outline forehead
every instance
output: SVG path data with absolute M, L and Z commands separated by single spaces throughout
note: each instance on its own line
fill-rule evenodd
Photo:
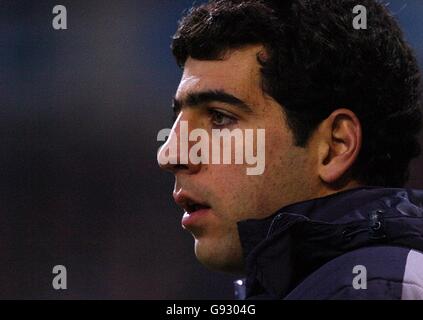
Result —
M 257 60 L 258 54 L 264 50 L 262 46 L 250 46 L 230 51 L 220 60 L 198 60 L 190 58 L 186 61 L 183 74 L 176 96 L 179 99 L 183 99 L 186 94 L 204 90 L 224 90 L 244 98 L 256 93 L 261 90 L 260 79 L 260 66 Z

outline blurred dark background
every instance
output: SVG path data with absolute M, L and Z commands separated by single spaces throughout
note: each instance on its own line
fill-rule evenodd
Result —
M 157 131 L 171 126 L 170 102 L 178 84 L 181 73 L 174 62 L 169 49 L 170 41 L 182 12 L 192 4 L 193 0 L 45 1 L 0 0 L 0 297 L 4 299 L 199 299 L 232 298 L 232 276 L 210 272 L 199 264 L 194 257 L 192 237 L 180 227 L 181 211 L 173 203 L 171 196 L 173 181 L 172 175 L 161 172 L 156 163 Z M 389 8 L 400 21 L 408 40 L 415 49 L 423 66 L 423 0 L 390 0 Z M 53 277 L 52 270 L 54 265 L 66 265 L 68 273 L 68 290 L 55 292 L 51 284 Z M 52 8 L 58 4 L 66 5 L 68 15 L 68 30 L 52 29 Z M 423 188 L 423 156 L 413 162 L 410 187 Z

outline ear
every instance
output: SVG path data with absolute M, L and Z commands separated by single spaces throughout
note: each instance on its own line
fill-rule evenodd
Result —
M 351 110 L 345 109 L 337 109 L 326 119 L 319 125 L 318 134 L 319 139 L 318 158 L 318 173 L 321 180 L 328 184 L 334 184 L 340 181 L 355 162 L 361 149 L 362 141 L 362 130 L 360 122 L 356 115 Z

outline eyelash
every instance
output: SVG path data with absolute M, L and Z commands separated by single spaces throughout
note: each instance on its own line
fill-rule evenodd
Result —
M 207 113 L 208 113 L 212 122 L 214 121 L 213 119 L 216 115 L 225 117 L 226 118 L 230 120 L 230 123 L 226 124 L 219 124 L 213 123 L 214 126 L 219 127 L 223 127 L 231 125 L 236 123 L 237 119 L 226 112 L 224 112 L 218 109 L 209 108 L 208 110 L 207 108 Z M 174 123 L 177 119 L 178 115 L 179 117 L 180 110 L 174 110 L 174 112 L 172 118 L 172 123 Z
M 224 127 L 232 125 L 236 123 L 237 121 L 237 119 L 226 112 L 222 111 L 218 109 L 211 109 L 211 108 L 207 110 L 211 120 L 212 121 L 214 126 L 219 127 Z M 229 121 L 229 123 L 223 124 L 217 124 L 215 123 L 215 119 L 212 119 L 216 116 L 220 116 L 230 120 Z
M 173 107 L 172 123 L 175 123 L 179 115 L 180 111 L 180 109 L 175 107 Z

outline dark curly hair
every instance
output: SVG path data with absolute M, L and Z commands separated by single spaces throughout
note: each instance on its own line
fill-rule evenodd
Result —
M 263 44 L 270 56 L 264 61 L 258 57 L 263 79 L 263 90 L 272 97 L 282 106 L 298 146 L 304 147 L 317 126 L 337 108 L 344 107 L 354 112 L 360 120 L 363 132 L 363 144 L 358 158 L 351 170 L 352 177 L 367 185 L 401 187 L 408 181 L 410 160 L 421 153 L 417 136 L 421 126 L 421 94 L 419 69 L 413 52 L 405 42 L 399 26 L 383 5 L 373 0 L 285 0 L 281 1 L 251 0 L 213 0 L 193 8 L 183 17 L 173 38 L 172 50 L 181 68 L 189 57 L 201 60 L 212 60 L 221 58 L 227 50 L 234 49 L 251 44 Z M 368 30 L 354 30 L 352 23 L 355 16 L 352 9 L 357 5 L 364 5 L 368 10 Z

